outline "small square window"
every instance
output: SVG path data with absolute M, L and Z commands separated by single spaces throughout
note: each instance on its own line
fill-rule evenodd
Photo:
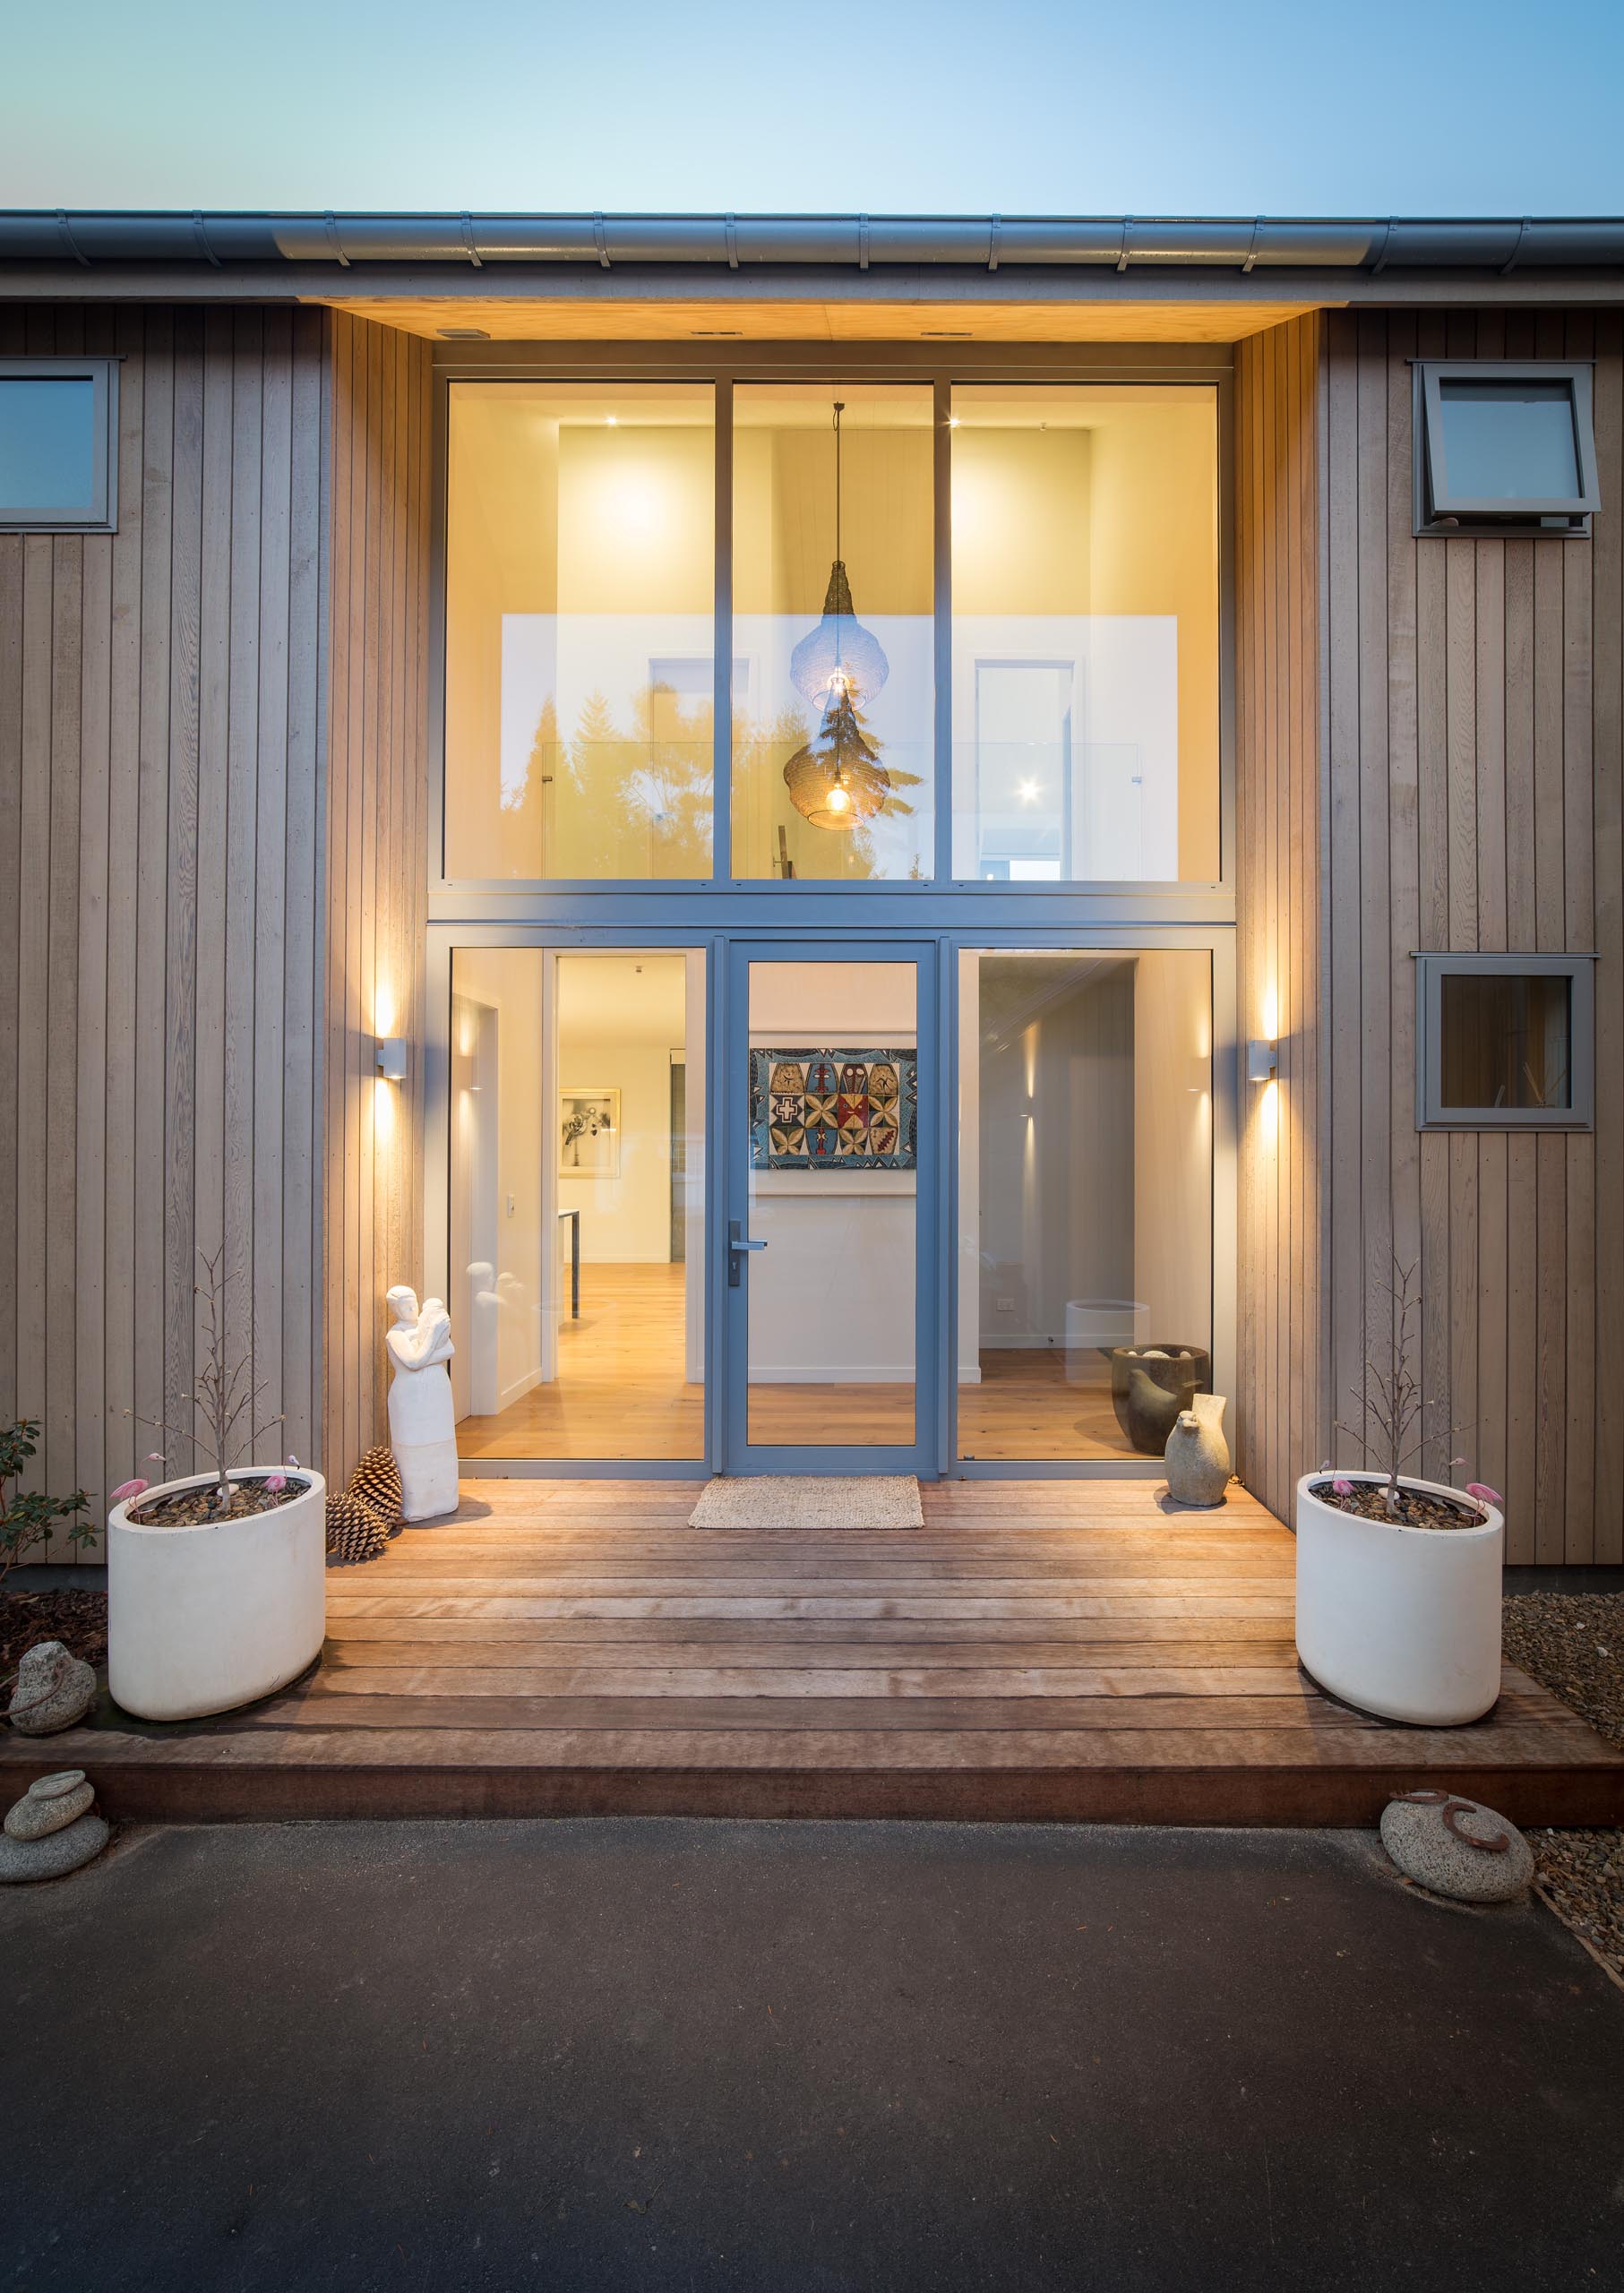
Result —
M 1594 987 L 1592 958 L 1573 956 L 1425 953 L 1418 957 L 1417 1125 L 1420 1129 L 1589 1129 L 1594 1121 Z
M 0 531 L 114 531 L 116 524 L 116 362 L 111 358 L 0 358 Z
M 1476 362 L 1417 362 L 1415 378 L 1414 530 L 1417 535 L 1521 532 L 1586 533 L 1590 516 L 1600 505 L 1593 425 L 1591 368 L 1585 363 Z

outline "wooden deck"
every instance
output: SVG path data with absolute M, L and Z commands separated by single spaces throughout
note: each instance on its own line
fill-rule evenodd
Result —
M 237 1716 L 166 1729 L 116 1723 L 0 1748 L 9 1778 L 83 1764 L 113 1814 L 175 1818 L 633 1813 L 1098 1820 L 1171 1823 L 1371 1824 L 1393 1791 L 1444 1782 L 1527 1824 L 1624 1820 L 1624 1760 L 1543 1690 L 1509 1669 L 1497 1712 L 1474 1728 L 1437 1732 L 1379 1725 L 1330 1704 L 1299 1674 L 1292 1645 L 1292 1538 L 1239 1490 L 1216 1516 L 1164 1511 L 1154 1482 L 954 1482 L 926 1488 L 922 1533 L 697 1533 L 685 1526 L 698 1484 L 511 1481 L 469 1483 L 454 1521 L 403 1533 L 377 1563 L 331 1574 L 325 1660 L 291 1689 Z

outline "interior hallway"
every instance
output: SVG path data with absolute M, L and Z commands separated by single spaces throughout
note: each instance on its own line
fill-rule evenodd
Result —
M 609 1459 L 694 1460 L 703 1456 L 703 1389 L 684 1378 L 683 1265 L 582 1264 L 580 1318 L 559 1323 L 557 1379 L 534 1387 L 499 1415 L 466 1417 L 459 1426 L 460 1453 L 468 1459 Z M 1068 1384 L 1063 1350 L 988 1350 L 981 1354 L 982 1383 L 959 1387 L 959 1452 L 966 1457 L 989 1460 L 1130 1458 L 1136 1455 L 1115 1421 L 1103 1357 L 1098 1381 L 1085 1387 Z M 835 1441 L 908 1443 L 914 1439 L 914 1391 L 898 1384 L 752 1385 L 749 1398 L 751 1438 L 757 1442 L 795 1446 Z

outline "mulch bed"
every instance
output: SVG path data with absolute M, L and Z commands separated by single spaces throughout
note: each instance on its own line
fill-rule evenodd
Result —
M 59 1641 L 74 1655 L 101 1671 L 106 1668 L 107 1597 L 106 1590 L 88 1588 L 31 1592 L 0 1590 L 0 1680 L 10 1679 L 25 1650 L 40 1642 Z M 0 1696 L 0 1711 L 8 1697 Z
M 1532 1594 L 1511 1596 L 1503 1602 L 1504 1649 L 1507 1659 L 1535 1678 L 1591 1724 L 1609 1743 L 1624 1751 L 1624 1594 Z M 1541 1889 L 1555 1911 L 1624 1980 L 1624 1829 L 1531 1832 Z

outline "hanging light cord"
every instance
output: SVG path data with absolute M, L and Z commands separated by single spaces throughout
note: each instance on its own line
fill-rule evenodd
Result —
M 842 559 L 841 544 L 842 449 L 841 432 L 841 418 L 844 409 L 844 401 L 834 401 L 833 421 L 836 462 L 836 541 L 835 556 L 838 563 Z

